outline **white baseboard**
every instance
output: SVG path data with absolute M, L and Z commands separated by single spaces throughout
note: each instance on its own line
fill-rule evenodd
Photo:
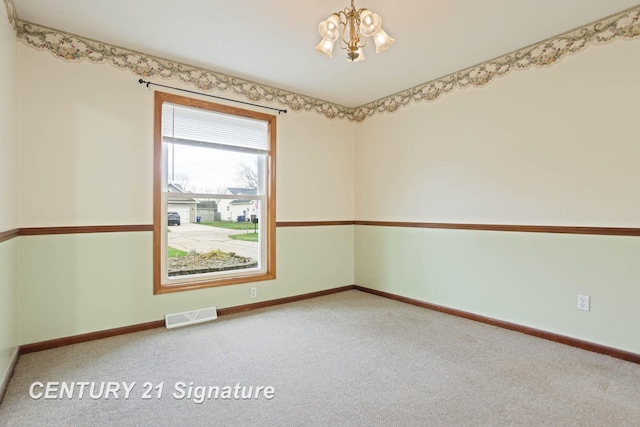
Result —
M 16 347 L 13 352 L 10 362 L 6 370 L 0 378 L 0 403 L 1 403 L 9 383 L 9 382 L 13 375 L 15 367 L 17 363 L 19 356 L 19 349 L 20 348 Z

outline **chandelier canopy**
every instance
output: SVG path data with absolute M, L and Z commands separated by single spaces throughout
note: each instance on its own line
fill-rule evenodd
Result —
M 356 62 L 365 60 L 363 49 L 367 44 L 369 37 L 373 38 L 376 48 L 376 53 L 384 52 L 396 41 L 388 35 L 382 28 L 382 21 L 380 16 L 364 8 L 357 10 L 354 5 L 354 0 L 351 0 L 351 6 L 333 14 L 319 24 L 318 30 L 323 40 L 314 48 L 331 58 L 334 45 L 337 40 L 340 48 L 347 51 L 347 60 Z

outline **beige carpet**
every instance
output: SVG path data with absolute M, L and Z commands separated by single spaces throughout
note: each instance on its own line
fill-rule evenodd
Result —
M 640 426 L 640 365 L 355 291 L 350 291 L 319 298 L 220 318 L 211 323 L 171 330 L 159 329 L 21 356 L 0 409 L 0 426 L 131 426 L 218 425 L 222 426 L 379 425 L 479 426 L 517 425 Z M 29 398 L 29 387 L 35 382 L 137 382 L 126 401 L 122 389 L 118 399 L 93 399 L 86 396 L 59 399 Z M 273 399 L 212 398 L 196 404 L 193 397 L 177 399 L 175 386 L 181 382 L 198 386 L 271 386 L 276 390 Z M 151 399 L 143 399 L 144 383 L 165 384 L 159 400 L 154 388 Z

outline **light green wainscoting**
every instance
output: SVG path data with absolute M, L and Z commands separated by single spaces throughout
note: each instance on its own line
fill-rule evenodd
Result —
M 16 263 L 17 243 L 16 238 L 11 240 L 0 243 L 0 384 L 7 376 L 9 367 L 17 350 L 18 343 L 17 332 L 17 315 L 18 311 L 16 306 L 17 298 Z
M 357 285 L 551 332 L 640 354 L 640 238 L 636 237 L 433 229 L 358 225 L 355 230 L 356 278 Z M 579 311 L 576 307 L 577 293 L 591 296 L 591 312 Z
M 277 280 L 158 295 L 152 295 L 152 232 L 140 232 L 33 236 L 19 237 L 18 279 L 20 284 L 18 296 L 20 345 L 159 320 L 166 314 L 211 306 L 222 308 L 230 307 L 324 290 L 354 284 L 353 225 L 339 226 L 278 228 L 277 233 Z M 257 287 L 257 298 L 250 298 L 250 287 Z

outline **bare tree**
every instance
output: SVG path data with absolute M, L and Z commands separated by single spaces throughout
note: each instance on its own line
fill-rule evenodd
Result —
M 256 165 L 251 165 L 244 162 L 239 164 L 236 175 L 236 180 L 238 183 L 246 188 L 258 188 L 258 178 L 257 174 Z

